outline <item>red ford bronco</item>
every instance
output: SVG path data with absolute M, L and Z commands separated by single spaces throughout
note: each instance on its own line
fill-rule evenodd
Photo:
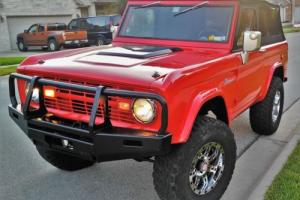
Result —
M 234 119 L 250 107 L 251 128 L 257 133 L 263 135 L 272 135 L 277 129 L 281 119 L 284 100 L 283 82 L 287 81 L 288 46 L 280 22 L 279 8 L 264 1 L 229 0 L 191 1 L 176 0 L 160 1 L 129 1 L 121 25 L 112 47 L 104 48 L 89 48 L 32 56 L 23 62 L 16 73 L 10 76 L 9 85 L 11 104 L 8 111 L 12 118 L 33 142 L 41 156 L 50 163 L 60 169 L 72 171 L 90 166 L 97 162 L 127 159 L 154 162 L 154 184 L 160 198 L 167 200 L 219 199 L 227 188 L 233 173 L 236 159 L 236 146 L 233 134 L 229 127 Z

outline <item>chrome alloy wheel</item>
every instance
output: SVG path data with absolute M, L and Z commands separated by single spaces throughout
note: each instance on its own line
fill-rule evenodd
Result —
M 50 44 L 50 49 L 51 51 L 55 51 L 56 46 L 55 45 L 52 41 Z
M 277 91 L 276 92 L 273 102 L 272 117 L 273 123 L 277 123 L 276 122 L 279 116 L 281 108 L 281 93 L 279 90 Z
M 190 186 L 193 192 L 198 195 L 204 195 L 208 193 L 214 189 L 218 183 L 222 176 L 224 171 L 224 151 L 223 147 L 219 144 L 214 142 L 210 142 L 212 143 L 205 144 L 197 153 L 192 162 L 192 166 L 190 170 L 189 176 L 189 180 Z
M 24 48 L 24 43 L 23 42 L 19 42 L 19 47 L 22 51 Z

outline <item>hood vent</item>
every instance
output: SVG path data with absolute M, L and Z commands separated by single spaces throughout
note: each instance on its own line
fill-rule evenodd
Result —
M 177 48 L 160 47 L 154 46 L 125 46 L 121 47 L 115 47 L 110 49 L 106 49 L 96 54 L 98 55 L 113 56 L 120 57 L 124 57 L 138 59 L 145 59 L 168 54 L 175 52 L 181 51 L 181 49 Z

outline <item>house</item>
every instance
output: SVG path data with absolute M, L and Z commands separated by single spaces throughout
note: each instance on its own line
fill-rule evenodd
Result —
M 299 25 L 300 23 L 300 0 L 293 0 L 294 3 L 293 6 L 294 4 L 293 9 L 293 14 L 294 12 L 292 23 L 295 25 Z
M 300 0 L 268 0 L 269 2 L 280 6 L 281 17 L 281 21 L 284 22 L 289 22 L 295 25 L 298 24 L 300 24 Z
M 281 21 L 284 22 L 291 22 L 292 20 L 292 0 L 269 0 L 269 2 L 280 6 Z
M 26 29 L 31 25 L 35 23 L 39 23 L 56 22 L 67 23 L 73 18 L 88 16 L 93 16 L 107 14 L 113 14 L 119 12 L 120 8 L 119 0 L 47 0 L 0 0 L 0 51 L 9 51 L 13 49 L 17 49 L 16 42 L 16 37 L 18 33 L 22 32 Z

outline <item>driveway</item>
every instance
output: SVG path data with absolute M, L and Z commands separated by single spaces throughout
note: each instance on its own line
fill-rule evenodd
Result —
M 63 172 L 51 166 L 40 157 L 29 140 L 12 121 L 8 118 L 7 105 L 9 104 L 8 93 L 7 77 L 2 77 L 0 81 L 0 132 L 1 136 L 0 143 L 0 199 L 10 200 L 29 199 L 33 200 L 44 199 L 54 199 L 75 200 L 86 199 L 91 200 L 95 199 L 108 200 L 159 200 L 155 192 L 152 182 L 152 164 L 147 162 L 139 163 L 131 160 L 101 163 L 89 168 L 73 173 Z M 300 63 L 300 34 L 292 34 L 287 37 L 290 44 L 289 81 L 286 85 L 285 83 L 286 95 L 285 109 L 291 106 L 296 99 L 300 97 L 300 78 L 299 80 L 300 69 L 297 64 Z M 238 147 L 238 154 L 240 155 L 248 149 L 259 136 L 253 133 L 249 125 L 248 112 L 246 112 L 236 120 L 232 128 L 236 138 Z

